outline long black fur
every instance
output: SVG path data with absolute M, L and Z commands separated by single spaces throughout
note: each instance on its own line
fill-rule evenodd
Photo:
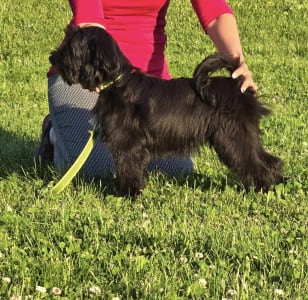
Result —
M 215 54 L 204 59 L 196 68 L 192 78 L 181 78 L 166 80 L 144 74 L 134 67 L 123 54 L 109 33 L 102 29 L 93 27 L 81 28 L 68 27 L 66 34 L 66 42 L 57 50 L 52 53 L 50 60 L 68 84 L 79 83 L 85 88 L 93 91 L 102 84 L 110 84 L 106 88 L 101 90 L 94 111 L 100 126 L 100 136 L 113 156 L 116 166 L 117 190 L 122 195 L 136 195 L 144 188 L 147 166 L 151 158 L 169 155 L 182 157 L 192 155 L 201 145 L 208 144 L 215 149 L 221 161 L 229 167 L 239 178 L 247 189 L 252 186 L 257 190 L 267 191 L 271 185 L 282 182 L 282 161 L 266 151 L 261 144 L 259 124 L 262 117 L 267 115 L 271 112 L 261 104 L 252 90 L 248 89 L 245 93 L 241 93 L 240 88 L 243 78 L 233 79 L 229 77 L 212 77 L 211 73 L 226 68 L 231 74 L 239 65 L 239 61 L 225 55 Z

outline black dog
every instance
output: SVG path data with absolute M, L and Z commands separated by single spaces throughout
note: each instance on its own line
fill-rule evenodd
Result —
M 68 84 L 80 83 L 82 87 L 93 91 L 101 87 L 98 100 L 94 111 L 99 123 L 101 140 L 106 143 L 114 159 L 116 166 L 117 189 L 121 195 L 137 195 L 145 185 L 146 170 L 149 162 L 153 157 L 160 157 L 168 155 L 181 156 L 189 156 L 202 145 L 207 143 L 215 149 L 221 161 L 227 165 L 239 178 L 247 189 L 252 186 L 257 190 L 267 191 L 271 185 L 282 182 L 282 161 L 264 150 L 260 140 L 259 124 L 261 117 L 271 113 L 257 99 L 256 95 L 249 89 L 243 94 L 240 90 L 242 78 L 235 80 L 230 77 L 210 77 L 211 73 L 224 68 L 232 73 L 239 65 L 239 61 L 224 55 L 215 54 L 204 59 L 196 69 L 192 78 L 182 78 L 166 80 L 146 75 L 130 64 L 111 36 L 103 29 L 91 27 L 81 29 L 68 27 L 66 34 L 66 43 L 52 53 L 50 60 Z

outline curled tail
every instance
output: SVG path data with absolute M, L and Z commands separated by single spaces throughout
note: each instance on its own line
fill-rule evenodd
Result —
M 217 71 L 225 69 L 230 72 L 230 77 L 234 70 L 236 70 L 240 65 L 240 60 L 224 54 L 215 53 L 215 54 L 209 56 L 204 59 L 197 67 L 194 72 L 193 76 L 193 80 L 196 90 L 203 100 L 206 100 L 207 95 L 206 91 L 209 84 L 210 84 L 210 80 L 211 74 Z M 237 80 L 241 83 L 242 77 Z
M 257 127 L 261 118 L 261 117 L 269 114 L 270 110 L 265 107 L 258 99 L 257 95 L 253 90 L 249 88 L 243 93 L 240 91 L 240 87 L 243 81 L 243 76 L 241 76 L 236 79 L 232 79 L 231 75 L 240 65 L 240 61 L 229 56 L 220 54 L 214 54 L 204 59 L 197 67 L 193 76 L 193 81 L 194 87 L 203 102 L 207 104 L 222 116 L 226 116 L 230 119 L 244 120 L 243 121 L 246 125 L 250 123 Z M 211 76 L 213 72 L 225 69 L 230 72 L 230 76 Z

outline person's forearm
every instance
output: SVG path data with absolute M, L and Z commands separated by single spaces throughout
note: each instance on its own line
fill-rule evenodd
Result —
M 235 17 L 231 14 L 223 14 L 211 22 L 207 28 L 207 32 L 219 52 L 230 55 L 236 58 L 239 57 L 241 62 L 245 61 L 244 60 L 242 48 L 239 36 L 238 28 L 236 22 Z
M 236 78 L 242 75 L 244 79 L 241 85 L 241 91 L 244 93 L 249 86 L 255 93 L 257 90 L 257 85 L 253 82 L 252 74 L 245 62 L 239 35 L 238 29 L 235 18 L 232 14 L 223 14 L 211 22 L 207 28 L 207 32 L 210 37 L 215 45 L 219 52 L 233 56 L 235 58 L 239 58 L 241 63 L 239 67 L 232 73 L 232 77 Z

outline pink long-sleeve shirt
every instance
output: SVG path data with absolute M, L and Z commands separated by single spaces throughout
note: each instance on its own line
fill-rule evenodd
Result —
M 71 24 L 78 25 L 82 23 L 97 23 L 103 25 L 106 29 L 114 38 L 121 49 L 133 65 L 145 72 L 166 79 L 170 78 L 164 52 L 167 39 L 165 33 L 165 28 L 166 22 L 165 17 L 170 0 L 73 0 L 69 0 L 73 15 Z M 221 15 L 227 13 L 233 14 L 232 10 L 224 0 L 191 0 L 192 5 L 204 30 L 215 19 Z M 49 75 L 54 74 L 55 70 L 51 69 Z M 180 24 L 182 27 L 186 24 Z

